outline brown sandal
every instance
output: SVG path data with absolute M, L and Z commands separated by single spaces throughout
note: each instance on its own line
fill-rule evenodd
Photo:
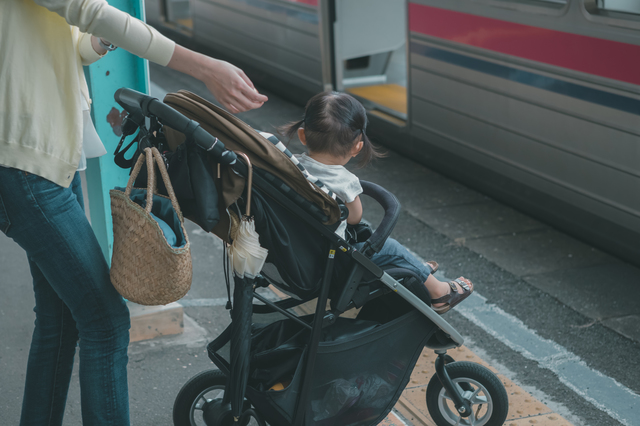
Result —
M 437 313 L 441 315 L 445 313 L 467 298 L 474 290 L 465 282 L 458 278 L 457 280 L 447 282 L 451 288 L 451 292 L 446 295 L 439 298 L 431 300 L 433 310 Z M 456 283 L 459 284 L 463 291 L 462 293 L 458 293 Z M 438 307 L 433 307 L 433 304 L 437 304 L 440 303 L 445 303 L 445 305 Z
M 432 270 L 432 272 L 430 273 L 434 274 L 436 273 L 439 267 L 438 263 L 437 262 L 432 260 L 433 261 L 429 261 L 425 262 Z

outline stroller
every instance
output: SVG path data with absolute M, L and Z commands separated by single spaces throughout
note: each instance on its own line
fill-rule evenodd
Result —
M 360 226 L 347 242 L 333 232 L 349 212 L 342 202 L 294 163 L 288 150 L 271 135 L 258 133 L 233 115 L 186 91 L 166 95 L 164 102 L 125 88 L 117 90 L 115 100 L 130 113 L 123 125 L 124 138 L 139 128 L 138 149 L 153 145 L 166 154 L 171 176 L 171 163 L 180 149 L 205 160 L 211 192 L 206 200 L 198 199 L 197 190 L 191 187 L 182 203 L 178 181 L 174 184 L 184 215 L 231 244 L 231 225 L 246 212 L 268 254 L 259 275 L 235 276 L 230 326 L 207 346 L 209 356 L 218 369 L 201 372 L 182 386 L 174 405 L 173 417 L 175 426 L 200 425 L 218 426 L 233 425 L 309 426 L 376 425 L 384 420 L 398 400 L 424 347 L 433 349 L 438 356 L 426 394 L 428 410 L 436 425 L 502 425 L 507 417 L 508 399 L 503 385 L 491 371 L 475 363 L 456 362 L 446 352 L 463 344 L 462 336 L 430 307 L 430 300 L 422 300 L 407 289 L 421 280 L 407 269 L 382 269 L 369 260 L 371 255 L 380 250 L 394 228 L 401 209 L 398 200 L 377 184 L 362 181 L 363 195 L 371 197 L 384 208 L 384 217 L 374 232 Z M 265 296 L 264 287 L 273 286 L 289 297 L 277 300 Z M 303 314 L 297 307 L 315 300 L 314 314 Z M 202 207 L 213 199 L 218 211 L 210 212 Z M 360 250 L 353 249 L 353 241 L 366 241 Z

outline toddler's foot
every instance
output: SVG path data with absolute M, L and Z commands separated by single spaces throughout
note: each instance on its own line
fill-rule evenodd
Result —
M 471 281 L 462 277 L 446 283 L 438 280 L 431 274 L 425 283 L 425 285 L 431 296 L 432 302 L 432 307 L 438 314 L 443 314 L 454 307 L 468 297 L 473 291 L 473 285 Z

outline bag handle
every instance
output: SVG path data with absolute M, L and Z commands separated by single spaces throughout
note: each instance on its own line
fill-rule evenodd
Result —
M 142 152 L 138 157 L 138 158 L 130 175 L 130 177 L 125 190 L 125 195 L 129 198 L 134 183 L 140 172 L 145 157 Z
M 174 191 L 163 159 L 156 147 L 145 148 L 143 153 L 138 158 L 130 177 L 124 194 L 129 197 L 135 181 L 142 167 L 143 161 L 146 160 L 147 170 L 147 197 L 145 211 L 150 214 L 153 204 L 153 195 L 157 193 L 157 189 L 154 162 L 158 166 L 161 176 L 167 190 L 168 195 L 173 207 L 182 223 L 183 219 L 181 210 Z

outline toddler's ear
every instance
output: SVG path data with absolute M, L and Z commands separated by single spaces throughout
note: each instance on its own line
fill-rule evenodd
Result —
M 304 133 L 304 129 L 302 127 L 298 129 L 297 133 L 298 137 L 302 144 L 306 146 L 306 138 Z
M 357 156 L 362 149 L 364 145 L 364 141 L 360 141 L 355 144 L 354 145 L 351 151 L 351 156 L 353 157 Z

